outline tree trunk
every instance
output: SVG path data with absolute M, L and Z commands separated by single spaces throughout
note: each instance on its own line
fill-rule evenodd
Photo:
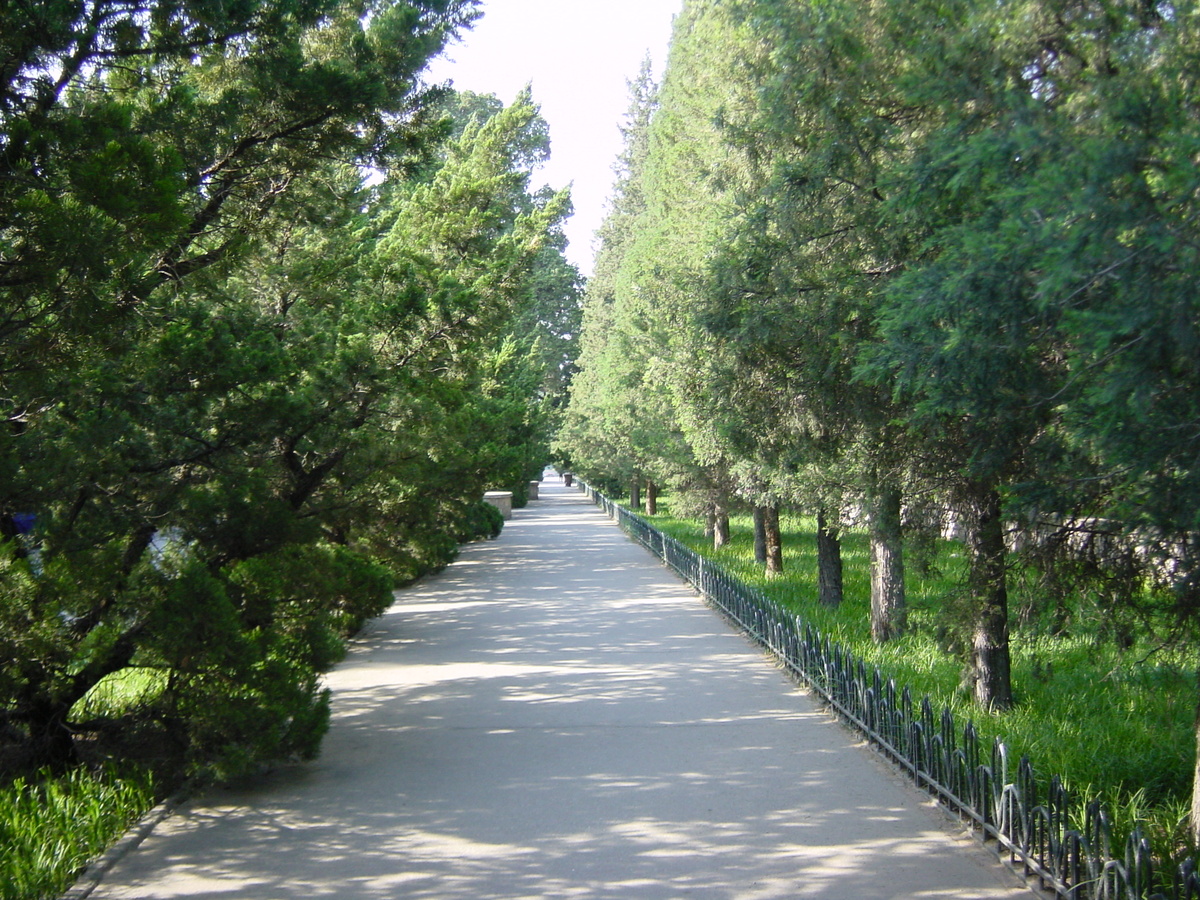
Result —
M 828 522 L 825 508 L 820 508 L 817 517 L 818 597 L 820 603 L 831 608 L 840 606 L 843 599 L 843 567 L 841 551 L 839 527 Z
M 657 507 L 658 485 L 652 480 L 647 480 L 645 498 L 645 513 L 649 516 L 653 516 L 657 514 Z
M 715 505 L 714 510 L 713 533 L 713 545 L 714 549 L 722 547 L 729 543 L 730 537 L 730 526 L 728 513 L 722 505 Z
M 78 759 L 72 733 L 68 725 L 68 720 L 71 704 L 39 697 L 19 718 L 24 719 L 29 729 L 28 748 L 34 767 L 48 767 L 55 771 L 61 771 L 77 763 Z
M 767 560 L 767 549 L 765 523 L 765 514 L 766 508 L 761 506 L 754 506 L 752 513 L 754 532 L 754 552 L 756 563 L 765 564 Z
M 763 515 L 766 550 L 765 568 L 766 574 L 770 577 L 776 577 L 782 575 L 784 569 L 782 547 L 782 540 L 779 523 L 779 508 L 777 503 L 764 507 Z
M 1200 844 L 1200 704 L 1198 704 L 1195 722 L 1195 731 L 1197 742 L 1197 752 L 1195 758 L 1195 763 L 1193 779 L 1193 791 L 1190 815 L 1190 827 L 1193 840 Z
M 976 606 L 971 656 L 975 700 L 983 707 L 1001 710 L 1011 708 L 1013 704 L 1009 639 L 1008 606 L 1005 561 L 1006 551 L 1003 538 L 1000 494 L 991 486 L 974 491 L 972 525 L 968 541 L 970 556 L 969 583 L 971 595 Z
M 901 493 L 894 489 L 884 489 L 876 496 L 871 513 L 870 536 L 871 558 L 871 628 L 873 640 L 880 643 L 899 637 L 906 627 L 906 600 L 905 596 L 901 515 Z
M 637 511 L 641 505 L 640 480 L 640 476 L 635 475 L 631 480 L 630 489 L 630 508 Z

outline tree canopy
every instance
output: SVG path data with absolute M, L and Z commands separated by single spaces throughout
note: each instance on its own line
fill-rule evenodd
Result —
M 466 0 L 264 2 L 231 5 L 195 2 L 9 4 L 0 43 L 0 400 L 0 697 L 7 754 L 33 763 L 67 764 L 78 755 L 77 734 L 152 734 L 190 769 L 228 775 L 264 759 L 316 753 L 328 710 L 319 675 L 337 659 L 343 638 L 390 603 L 392 586 L 450 561 L 460 541 L 496 533 L 501 524 L 480 498 L 489 487 L 523 492 L 547 459 L 556 406 L 571 366 L 580 277 L 561 255 L 569 196 L 531 183 L 548 147 L 547 127 L 527 91 L 508 105 L 424 84 L 425 62 L 477 14 Z M 90 698 L 113 680 L 141 686 L 126 708 L 100 712 Z

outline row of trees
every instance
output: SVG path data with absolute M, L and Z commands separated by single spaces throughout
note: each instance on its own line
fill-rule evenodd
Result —
M 1102 582 L 1112 616 L 1149 614 L 1167 637 L 1189 638 L 1200 606 L 1200 224 L 1197 220 L 1200 138 L 1200 10 L 1192 3 L 1145 0 L 918 0 L 904 4 L 853 0 L 686 0 L 661 86 L 645 72 L 635 84 L 620 177 L 586 299 L 580 365 L 561 445 L 575 469 L 608 486 L 668 484 L 709 520 L 720 543 L 722 515 L 736 502 L 756 510 L 769 569 L 782 567 L 771 523 L 781 503 L 818 514 L 822 601 L 839 600 L 838 528 L 864 518 L 872 534 L 872 634 L 886 641 L 905 630 L 904 536 L 955 525 L 966 541 L 969 570 L 961 618 L 975 698 L 989 708 L 1012 705 L 1007 577 L 1016 535 L 1049 574 L 1084 573 Z
M 0 721 L 4 747 L 25 762 L 64 764 L 76 757 L 79 733 L 132 732 L 131 720 L 81 721 L 83 699 L 101 683 L 150 686 L 137 718 L 193 765 L 231 773 L 259 759 L 315 752 L 328 711 L 319 675 L 338 657 L 344 636 L 387 605 L 393 583 L 448 562 L 458 541 L 500 528 L 480 499 L 486 487 L 522 488 L 542 467 L 571 355 L 581 278 L 562 256 L 568 194 L 530 188 L 531 173 L 549 151 L 546 127 L 527 93 L 510 105 L 427 86 L 420 77 L 427 60 L 476 16 L 473 0 L 263 0 L 234 4 L 189 0 L 59 0 L 0 5 L 0 408 Z

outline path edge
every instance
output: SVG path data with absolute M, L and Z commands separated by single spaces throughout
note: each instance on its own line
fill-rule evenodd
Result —
M 84 900 L 90 896 L 113 866 L 139 846 L 161 822 L 174 813 L 191 795 L 193 786 L 188 785 L 158 804 L 130 826 L 123 835 L 87 864 L 72 886 L 60 896 L 59 900 Z

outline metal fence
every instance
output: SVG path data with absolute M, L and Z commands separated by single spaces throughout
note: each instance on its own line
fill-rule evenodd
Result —
M 1072 900 L 1200 900 L 1200 878 L 1193 860 L 1169 871 L 1155 871 L 1150 844 L 1139 831 L 1129 836 L 1121 856 L 1114 854 L 1108 818 L 1097 802 L 1076 811 L 1058 776 L 1040 790 L 1027 757 L 1012 765 L 1005 743 L 997 740 L 986 750 L 970 721 L 961 731 L 948 707 L 937 714 L 927 696 L 915 703 L 910 692 L 823 636 L 799 617 L 582 482 L 579 487 L 630 535 L 656 555 L 765 648 L 930 794 L 973 826 L 978 836 L 1043 889 Z

